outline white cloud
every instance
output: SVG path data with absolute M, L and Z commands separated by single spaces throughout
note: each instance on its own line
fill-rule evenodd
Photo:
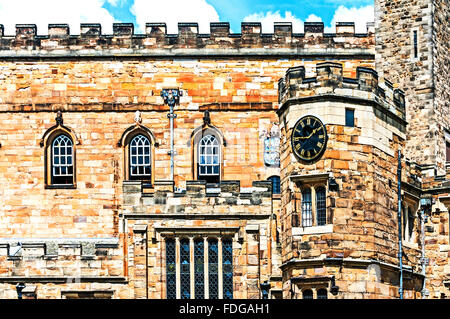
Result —
M 178 33 L 178 22 L 194 22 L 199 24 L 199 33 L 210 33 L 210 22 L 219 22 L 219 16 L 214 7 L 206 2 L 206 0 L 192 0 L 188 1 L 184 0 L 166 0 L 162 1 L 158 0 L 135 0 L 133 5 L 131 8 L 130 12 L 136 16 L 137 28 L 139 32 L 144 33 L 145 31 L 145 24 L 148 22 L 165 22 L 167 25 L 167 33 Z
M 57 23 L 65 23 L 70 25 L 70 34 L 79 34 L 80 30 L 80 23 L 102 23 L 102 33 L 108 34 L 112 34 L 112 26 L 113 22 L 117 22 L 109 12 L 102 7 L 106 0 L 37 0 L 0 0 L 0 23 L 4 25 L 6 35 L 15 35 L 15 24 L 37 24 L 37 34 L 48 34 L 48 24 Z
M 325 26 L 324 31 L 326 33 L 335 33 L 335 26 L 336 22 L 355 22 L 355 29 L 357 33 L 364 33 L 367 31 L 365 23 L 374 21 L 374 7 L 370 5 L 368 6 L 358 8 L 354 7 L 348 8 L 341 5 L 335 12 L 332 20 L 329 26 Z M 273 33 L 274 29 L 273 26 L 275 22 L 292 22 L 294 33 L 300 33 L 304 32 L 304 21 L 298 18 L 289 11 L 284 12 L 284 17 L 279 11 L 273 12 L 269 11 L 264 13 L 256 13 L 246 16 L 242 21 L 255 22 L 261 22 L 262 26 L 262 33 Z M 308 22 L 321 22 L 322 20 L 320 17 L 314 14 L 310 14 L 305 21 Z
M 355 22 L 355 32 L 359 33 L 363 33 L 367 32 L 366 23 L 374 21 L 374 7 L 370 5 L 363 7 L 358 8 L 354 7 L 348 8 L 341 5 L 335 12 L 331 22 L 330 26 L 325 28 L 325 32 L 330 33 L 335 33 L 335 22 Z

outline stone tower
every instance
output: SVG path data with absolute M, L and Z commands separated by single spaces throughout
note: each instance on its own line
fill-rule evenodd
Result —
M 394 83 L 398 83 L 398 87 L 405 92 L 407 112 L 406 117 L 408 124 L 407 129 L 406 156 L 421 165 L 423 170 L 433 174 L 441 175 L 445 172 L 446 150 L 450 142 L 450 98 L 448 90 L 450 83 L 449 73 L 450 69 L 449 47 L 450 43 L 450 6 L 448 0 L 375 0 L 376 52 L 376 68 L 379 75 Z
M 397 195 L 395 190 L 397 150 L 405 145 L 405 108 L 403 92 L 382 81 L 372 68 L 357 67 L 356 78 L 344 77 L 341 63 L 325 62 L 316 64 L 316 77 L 307 78 L 303 67 L 290 68 L 279 82 L 279 95 L 280 107 L 278 111 L 282 135 L 280 152 L 282 197 L 281 223 L 282 227 L 283 298 L 323 298 L 325 290 L 331 293 L 329 298 L 398 298 L 397 236 L 396 205 Z M 305 163 L 295 153 L 297 139 L 301 140 L 300 151 L 309 152 L 309 145 L 325 145 L 324 153 L 313 160 Z M 411 299 L 420 290 L 421 281 L 415 270 L 408 266 L 408 278 L 404 280 L 406 296 Z M 326 128 L 318 131 L 311 122 L 298 126 L 305 117 L 320 120 Z M 326 142 L 317 142 L 324 130 L 327 137 Z M 416 253 L 407 256 L 414 261 Z

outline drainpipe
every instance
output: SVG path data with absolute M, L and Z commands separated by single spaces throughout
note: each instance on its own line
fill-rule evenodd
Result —
M 179 89 L 164 89 L 161 91 L 161 95 L 163 98 L 165 104 L 169 105 L 170 109 L 168 116 L 170 123 L 170 150 L 168 153 L 171 158 L 170 162 L 171 174 L 171 181 L 174 181 L 174 157 L 176 153 L 174 149 L 174 119 L 178 116 L 174 112 L 174 106 L 179 103 L 179 99 L 182 93 Z
M 400 299 L 403 299 L 403 276 L 402 253 L 402 210 L 401 187 L 401 151 L 399 148 L 398 153 L 398 166 L 397 170 L 398 184 L 398 245 L 399 249 L 398 253 L 400 273 L 399 286 L 399 291 Z

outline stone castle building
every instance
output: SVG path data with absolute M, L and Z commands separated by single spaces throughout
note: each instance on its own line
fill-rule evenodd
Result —
M 65 24 L 49 24 L 48 35 L 38 35 L 35 25 L 16 24 L 16 35 L 7 35 L 0 24 L 0 298 L 185 298 L 284 298 L 450 298 L 450 267 L 449 216 L 450 198 L 449 35 L 450 7 L 447 0 L 375 0 L 375 24 L 368 24 L 366 34 L 355 33 L 354 23 L 338 22 L 334 34 L 325 34 L 323 23 L 305 23 L 304 33 L 293 33 L 291 23 L 275 23 L 273 35 L 261 33 L 261 23 L 241 23 L 241 34 L 230 33 L 229 23 L 211 23 L 210 34 L 199 34 L 196 23 L 180 23 L 178 34 L 167 34 L 165 23 L 147 23 L 145 34 L 135 34 L 133 24 L 113 24 L 113 35 L 103 35 L 99 24 L 82 24 L 78 35 Z

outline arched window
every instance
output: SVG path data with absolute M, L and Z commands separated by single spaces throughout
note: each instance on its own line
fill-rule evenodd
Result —
M 328 299 L 327 296 L 328 298 L 327 294 L 327 290 L 323 288 L 317 290 L 317 299 Z
M 51 144 L 51 158 L 50 162 L 51 176 L 51 185 L 74 185 L 74 162 L 73 141 L 68 135 L 64 134 L 58 134 L 53 140 Z
M 151 144 L 149 138 L 142 134 L 138 134 L 131 139 L 129 145 L 129 180 L 151 180 Z
M 216 183 L 220 182 L 220 147 L 218 139 L 213 135 L 206 135 L 198 142 L 198 173 L 197 171 L 198 180 L 204 180 L 210 183 Z
M 312 226 L 313 221 L 312 216 L 312 206 L 311 189 L 307 188 L 302 191 L 302 226 L 305 227 Z
M 279 194 L 281 193 L 280 184 L 280 177 L 278 176 L 272 176 L 267 179 L 271 181 L 272 181 L 272 193 L 275 194 Z
M 191 294 L 190 293 L 190 248 L 189 239 L 184 238 L 180 240 L 180 267 L 181 299 L 190 299 Z
M 167 292 L 166 290 L 167 299 L 176 299 L 176 270 L 175 239 L 167 239 L 166 242 L 166 286 Z
M 318 226 L 325 225 L 326 225 L 326 193 L 325 188 L 323 186 L 316 188 L 316 210 L 317 224 Z
M 303 290 L 302 297 L 303 295 L 303 299 L 313 299 L 313 291 L 310 289 L 305 289 L 307 290 Z
M 194 268 L 195 290 L 195 299 L 205 299 L 205 294 L 204 285 L 205 287 L 204 278 L 204 242 L 202 238 L 199 238 L 194 241 Z

